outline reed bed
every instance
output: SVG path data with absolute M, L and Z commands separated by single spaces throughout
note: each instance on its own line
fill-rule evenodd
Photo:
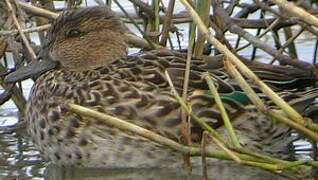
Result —
M 301 4 L 297 5 L 284 0 L 262 1 L 256 0 L 249 4 L 236 0 L 227 1 L 213 0 L 202 1 L 180 0 L 187 12 L 174 13 L 175 4 L 180 1 L 171 0 L 166 4 L 159 0 L 152 0 L 150 4 L 139 0 L 129 0 L 134 6 L 137 13 L 126 12 L 118 0 L 107 0 L 106 2 L 99 0 L 97 4 L 117 5 L 122 11 L 118 13 L 125 22 L 133 24 L 142 37 L 138 37 L 132 33 L 127 34 L 127 38 L 131 47 L 147 50 L 159 48 L 169 48 L 183 51 L 180 41 L 173 42 L 171 38 L 175 35 L 179 41 L 182 34 L 178 25 L 182 23 L 188 23 L 189 33 L 187 51 L 187 62 L 183 92 L 181 96 L 176 91 L 168 73 L 166 73 L 173 94 L 183 109 L 183 130 L 184 142 L 176 142 L 143 128 L 114 117 L 74 104 L 69 104 L 70 110 L 78 114 L 95 118 L 111 126 L 127 131 L 132 132 L 184 154 L 187 167 L 191 170 L 190 156 L 202 156 L 202 162 L 204 166 L 206 158 L 212 158 L 235 161 L 237 163 L 257 167 L 277 173 L 288 171 L 297 171 L 298 169 L 318 166 L 318 162 L 314 160 L 302 161 L 304 160 L 290 161 L 282 160 L 254 152 L 242 147 L 225 109 L 219 94 L 216 89 L 214 80 L 206 73 L 203 77 L 206 81 L 221 112 L 225 126 L 231 141 L 226 141 L 220 134 L 192 112 L 187 102 L 187 96 L 190 71 L 191 57 L 197 57 L 201 58 L 209 54 L 214 55 L 223 54 L 225 66 L 228 72 L 247 94 L 250 100 L 260 112 L 264 114 L 270 119 L 276 120 L 292 128 L 297 132 L 316 143 L 318 139 L 318 124 L 307 117 L 305 118 L 295 110 L 262 81 L 238 58 L 237 54 L 241 51 L 252 46 L 251 62 L 257 57 L 257 51 L 261 50 L 273 58 L 270 63 L 278 63 L 309 70 L 313 69 L 317 73 L 313 65 L 316 61 L 318 42 L 313 46 L 314 52 L 311 63 L 306 63 L 298 60 L 299 55 L 296 46 L 297 41 L 305 32 L 317 40 L 318 34 L 316 27 L 318 27 L 317 12 L 314 1 L 312 6 Z M 30 42 L 30 33 L 35 32 L 40 33 L 41 43 L 44 42 L 44 33 L 50 26 L 49 20 L 55 19 L 63 9 L 55 9 L 52 0 L 38 1 L 32 0 L 30 4 L 16 0 L 6 0 L 0 3 L 1 16 L 0 21 L 0 55 L 4 63 L 0 65 L 0 84 L 5 91 L 0 95 L 1 105 L 12 99 L 23 116 L 27 98 L 23 97 L 21 84 L 10 85 L 3 82 L 3 78 L 13 70 L 7 67 L 6 53 L 12 53 L 16 68 L 25 62 L 29 63 L 35 60 L 41 46 Z M 189 117 L 200 125 L 205 130 L 201 147 L 190 146 Z M 250 86 L 247 79 L 259 87 L 262 91 L 279 109 L 270 109 Z M 88 3 L 75 0 L 65 1 L 65 8 L 74 8 Z M 211 139 L 219 148 L 218 152 L 205 149 L 206 139 Z M 227 38 L 226 31 L 239 36 L 233 46 Z M 260 38 L 267 36 L 275 42 L 275 47 Z M 259 19 L 249 19 L 248 17 L 256 12 L 261 12 Z M 250 33 L 250 30 L 256 30 L 256 35 Z M 286 40 L 282 43 L 282 33 Z M 295 34 L 293 29 L 300 29 Z M 205 167 L 204 175 L 209 169 Z M 242 39 L 248 43 L 243 44 Z

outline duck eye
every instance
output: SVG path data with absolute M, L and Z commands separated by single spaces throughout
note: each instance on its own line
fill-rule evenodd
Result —
M 80 35 L 82 33 L 80 31 L 76 29 L 74 29 L 70 30 L 69 32 L 67 32 L 66 36 L 69 37 L 76 37 Z

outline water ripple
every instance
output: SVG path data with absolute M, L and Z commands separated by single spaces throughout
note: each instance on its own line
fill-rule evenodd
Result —
M 43 179 L 43 174 L 45 166 L 45 163 L 42 161 L 38 151 L 36 151 L 32 143 L 23 130 L 18 130 L 18 131 L 11 133 L 4 131 L 0 131 L 0 179 L 23 179 L 38 178 Z

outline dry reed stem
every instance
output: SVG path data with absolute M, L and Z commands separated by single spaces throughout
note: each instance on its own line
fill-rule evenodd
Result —
M 188 92 L 189 81 L 191 65 L 192 55 L 192 51 L 194 44 L 194 39 L 191 39 L 188 45 L 188 49 L 187 53 L 186 64 L 184 77 L 183 86 L 182 97 L 184 101 L 186 101 Z M 181 115 L 183 116 L 182 120 L 184 131 L 185 129 L 185 138 L 187 138 L 187 142 L 188 140 L 190 144 L 190 140 L 191 132 L 189 131 L 190 126 L 189 122 L 187 122 L 186 118 L 186 114 Z M 174 85 L 172 84 L 171 84 L 172 86 Z
M 8 6 L 8 11 L 11 15 L 13 19 L 13 21 L 21 37 L 23 42 L 26 47 L 27 50 L 30 55 L 32 61 L 34 61 L 36 59 L 36 55 L 31 47 L 29 42 L 27 38 L 22 30 L 22 29 L 19 23 L 15 13 L 13 9 L 9 0 L 6 0 L 7 8 Z
M 50 19 L 56 19 L 59 15 L 59 14 L 42 8 L 38 7 L 32 5 L 21 1 L 17 1 L 17 5 L 18 3 L 24 10 L 32 12 L 35 14 L 38 14 L 42 16 L 46 17 Z
M 174 141 L 168 138 L 162 136 L 151 131 L 136 125 L 112 116 L 105 114 L 99 112 L 82 106 L 69 103 L 68 107 L 70 111 L 82 116 L 90 117 L 100 121 L 111 127 L 117 128 L 125 132 L 131 132 L 137 135 L 141 136 L 159 144 L 167 146 L 172 149 L 182 153 L 189 154 L 192 156 L 201 156 L 201 152 L 202 152 L 201 148 L 195 147 L 191 147 L 185 146 Z M 268 162 L 264 161 L 264 160 L 247 155 L 233 152 L 237 157 L 241 159 L 241 164 L 257 167 L 268 170 L 272 171 L 276 171 L 281 169 L 278 167 L 283 167 L 291 162 L 287 162 L 284 164 L 275 164 Z M 232 160 L 232 157 L 227 154 L 229 153 L 218 151 L 211 151 L 206 148 L 206 153 L 207 157 L 217 158 L 224 160 Z
M 160 10 L 160 0 L 152 0 L 153 9 L 155 13 L 154 24 L 154 33 L 157 34 L 156 41 L 154 42 L 159 43 L 160 27 L 160 14 L 159 16 Z
M 133 44 L 140 48 L 151 49 L 155 49 L 159 47 L 161 47 L 155 43 L 152 42 L 148 37 L 144 36 L 144 40 L 143 38 L 136 38 L 139 37 L 135 35 L 136 37 L 133 37 L 134 35 L 131 31 L 130 33 L 125 33 L 126 37 L 127 35 L 128 41 L 126 41 L 131 45 Z M 144 32 L 142 30 L 135 21 L 127 12 L 117 0 L 114 0 L 114 1 L 116 4 L 126 16 L 131 22 L 132 23 L 133 23 L 135 27 L 140 33 L 144 35 Z M 129 43 L 129 42 L 133 41 L 131 42 L 133 43 Z
M 278 51 L 279 53 L 283 53 L 286 48 L 292 49 L 293 53 L 294 51 L 294 55 L 295 57 L 293 58 L 297 59 L 297 55 L 295 47 L 294 42 L 296 39 L 298 37 L 303 33 L 305 29 L 303 28 L 301 28 L 297 33 L 286 40 L 286 42 L 282 45 Z M 276 59 L 275 56 L 271 62 L 272 65 L 275 61 Z M 286 30 L 284 31 L 288 31 L 290 30 Z M 294 48 L 290 48 L 290 46 L 292 47 Z
M 161 32 L 161 38 L 159 44 L 163 46 L 166 46 L 167 40 L 169 38 L 169 34 L 172 20 L 171 21 L 173 14 L 173 12 L 175 4 L 175 0 L 170 0 L 168 6 L 167 11 L 165 15 L 164 21 L 163 22 L 163 26 Z
M 165 48 L 157 44 L 151 44 L 146 40 L 135 35 L 131 33 L 126 33 L 125 35 L 127 38 L 128 43 L 134 47 L 147 49 L 151 49 L 156 48 L 154 49 Z M 56 13 L 45 9 L 28 4 L 20 1 L 17 1 L 18 4 L 25 10 L 33 13 L 34 14 L 38 14 L 44 17 L 46 17 L 52 19 L 56 19 L 59 15 L 59 13 Z M 3 32 L 6 33 L 8 32 Z M 47 26 L 49 26 L 48 24 Z
M 22 116 L 24 115 L 24 111 L 26 106 L 26 102 L 27 102 L 21 91 L 17 86 L 12 84 L 11 86 L 9 83 L 9 85 L 5 83 L 0 79 L 0 83 L 3 89 L 10 92 L 11 94 L 11 98 L 15 104 Z M 0 72 L 5 72 L 7 70 L 1 63 L 0 66 Z
M 51 24 L 48 24 L 44 25 L 30 28 L 22 29 L 21 29 L 23 33 L 29 33 L 42 31 L 47 30 L 51 27 Z M 0 31 L 0 36 L 3 36 L 14 35 L 20 32 L 17 30 L 3 30 L 5 31 Z
M 206 26 L 209 26 L 210 22 L 209 15 L 210 14 L 211 0 L 206 0 L 204 1 L 198 1 L 197 0 L 196 5 L 197 3 L 196 8 L 200 16 L 203 20 Z M 202 56 L 204 49 L 206 37 L 205 39 L 204 34 L 203 36 L 199 30 L 197 33 L 195 46 L 194 49 L 194 57 L 196 57 L 200 58 Z
M 174 87 L 173 86 L 171 79 L 167 71 L 165 72 L 167 80 L 176 99 L 184 110 L 199 124 L 200 124 L 200 126 L 211 134 L 223 144 L 229 147 L 229 143 L 228 145 L 226 141 L 222 140 L 224 139 L 219 135 L 220 134 L 216 131 L 202 120 L 198 117 L 188 108 L 186 104 L 178 94 Z M 236 150 L 242 153 L 243 153 L 249 157 L 254 157 L 258 159 L 261 159 L 267 162 L 281 164 L 281 163 L 285 164 L 286 162 L 287 164 L 290 163 L 279 159 L 277 159 L 263 155 L 253 152 L 251 152 L 240 147 L 235 149 Z
M 227 148 L 228 145 L 222 138 L 218 133 L 217 131 L 216 131 L 202 120 L 199 118 L 193 118 L 201 125 L 205 125 L 200 127 L 206 128 L 205 130 L 210 133 L 212 140 L 222 149 L 235 161 L 239 163 L 241 163 L 241 161 L 234 153 L 234 152 Z M 189 110 L 188 109 L 185 104 L 184 99 L 181 99 L 178 94 L 174 87 L 171 79 L 170 76 L 166 70 L 165 73 L 165 74 L 170 87 L 175 97 L 178 101 L 183 109 L 187 112 L 191 112 L 191 114 L 187 113 L 190 115 L 193 113 Z
M 264 29 L 262 33 L 257 36 L 256 37 L 260 39 L 261 38 L 267 34 L 268 32 L 272 31 L 273 27 L 275 27 L 278 23 L 279 25 L 280 19 L 279 18 L 275 19 L 265 30 Z M 251 45 L 253 44 L 250 42 L 248 42 L 248 43 L 236 49 L 236 52 L 240 51 L 246 48 Z
M 189 80 L 191 64 L 192 55 L 192 51 L 194 44 L 194 39 L 191 38 L 189 43 L 188 45 L 188 49 L 186 63 L 184 78 L 183 87 L 182 97 L 184 101 L 186 101 L 188 92 Z M 183 109 L 181 113 L 182 121 L 182 134 L 185 139 L 185 143 L 186 145 L 190 145 L 191 143 L 191 133 L 190 122 L 190 118 L 184 110 Z M 189 161 L 185 163 L 190 165 L 190 161 L 185 156 L 185 161 L 187 160 Z M 169 84 L 173 87 L 173 83 Z
M 199 29 L 206 37 L 211 44 L 212 44 L 233 63 L 237 65 L 238 69 L 254 83 L 259 86 L 260 90 L 262 90 L 264 94 L 265 94 L 279 107 L 294 121 L 298 123 L 303 125 L 307 124 L 302 116 L 296 111 L 287 103 L 270 88 L 255 75 L 247 66 L 243 63 L 224 45 L 211 35 L 198 15 L 195 11 L 189 4 L 186 0 L 180 0 L 186 7 L 187 9 L 190 13 L 193 18 L 194 21 L 197 25 Z M 315 127 L 309 127 L 315 129 Z
M 174 87 L 170 77 L 167 71 L 165 71 L 165 75 L 170 86 L 173 94 L 180 105 L 181 105 L 182 109 L 186 111 L 188 115 L 190 115 L 202 128 L 210 133 L 220 141 L 224 144 L 227 144 L 219 134 L 216 130 L 211 127 L 205 122 L 202 120 L 197 116 L 193 113 L 183 100 L 178 94 Z
M 146 40 L 140 37 L 133 34 L 127 33 L 125 33 L 126 39 L 127 37 L 127 42 L 130 46 L 139 48 L 144 49 L 157 49 L 166 48 L 159 45 Z
M 317 142 L 318 140 L 318 134 L 317 132 L 307 128 L 293 121 L 292 121 L 288 118 L 281 115 L 279 111 L 271 110 L 265 115 L 269 115 L 269 116 L 278 120 L 281 122 L 282 122 L 296 130 L 296 131 L 301 133 L 305 135 L 307 137 Z
M 70 111 L 71 111 L 77 114 L 94 118 L 98 120 L 100 120 L 106 124 L 111 127 L 115 127 L 125 132 L 126 131 L 132 132 L 146 138 L 163 145 L 165 145 L 175 150 L 177 150 L 183 153 L 190 153 L 189 149 L 185 146 L 178 143 L 170 139 L 166 138 L 151 131 L 136 125 L 112 116 L 105 114 L 99 112 L 79 105 L 73 104 L 69 104 Z
M 294 3 L 286 1 L 287 0 L 272 0 L 272 2 L 273 2 L 289 13 L 299 18 L 307 23 L 315 26 L 318 27 L 318 19 L 313 15 L 307 12 L 303 9 L 295 5 Z
M 227 60 L 225 60 L 224 65 L 226 69 L 232 77 L 240 86 L 241 87 L 252 102 L 260 111 L 267 111 L 267 108 L 263 102 L 250 86 L 248 84 L 242 76 L 237 70 L 233 64 Z
M 152 141 L 168 147 L 179 152 L 191 155 L 192 156 L 201 156 L 202 148 L 185 146 L 174 141 L 168 138 L 162 136 L 153 132 L 136 125 L 112 116 L 105 114 L 99 112 L 79 105 L 73 104 L 68 104 L 69 110 L 79 115 L 93 118 L 102 122 L 109 126 L 120 129 L 125 132 L 130 132 L 148 139 Z M 256 158 L 252 156 L 245 154 L 234 152 L 232 153 L 240 159 L 241 164 L 256 167 L 274 172 L 281 172 L 281 170 L 299 167 L 304 165 L 317 166 L 318 162 L 314 161 L 296 161 L 292 162 L 280 160 L 276 163 L 260 158 Z M 212 158 L 216 158 L 222 160 L 234 160 L 228 153 L 220 151 L 212 151 L 206 148 L 206 156 Z
M 287 118 L 279 114 L 278 112 L 268 109 L 262 101 L 248 84 L 246 81 L 231 62 L 227 61 L 225 61 L 225 65 L 228 71 L 235 80 L 246 93 L 246 94 L 250 99 L 257 107 L 260 111 L 266 115 L 276 119 L 280 122 L 281 122 L 291 127 L 299 132 L 304 134 L 311 139 L 318 141 L 318 134 L 295 122 L 290 120 Z
M 207 137 L 208 138 L 209 136 L 207 135 L 209 135 L 207 131 L 203 131 L 202 135 L 201 144 L 201 156 L 202 172 L 203 178 L 204 180 L 208 180 L 208 170 L 206 158 L 207 157 L 206 154 L 206 147 L 208 143 Z

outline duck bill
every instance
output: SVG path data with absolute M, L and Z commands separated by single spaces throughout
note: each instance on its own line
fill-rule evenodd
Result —
M 7 83 L 13 83 L 27 79 L 31 77 L 36 77 L 50 70 L 55 68 L 57 66 L 57 62 L 56 61 L 48 60 L 41 60 L 43 61 L 38 61 L 34 63 L 32 63 L 28 64 L 30 65 L 24 66 L 9 74 L 5 77 L 4 82 Z

